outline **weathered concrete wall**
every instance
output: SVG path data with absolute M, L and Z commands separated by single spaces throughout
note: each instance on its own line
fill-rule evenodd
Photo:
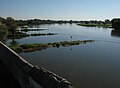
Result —
M 13 51 L 7 47 L 7 46 L 2 43 L 0 43 L 0 56 L 1 58 L 0 59 L 5 65 L 9 70 L 14 77 L 20 84 L 22 88 L 28 88 L 32 87 L 32 85 L 28 85 L 30 84 L 29 77 L 28 73 L 30 72 L 33 66 L 33 65 L 30 64 L 18 55 Z
M 20 84 L 22 88 L 41 88 L 41 85 L 44 88 L 73 88 L 69 82 L 63 78 L 41 67 L 34 66 L 25 60 L 17 54 L 12 50 L 2 43 L 0 41 L 0 57 L 3 57 L 1 58 L 0 59 L 5 65 L 9 70 L 14 77 Z

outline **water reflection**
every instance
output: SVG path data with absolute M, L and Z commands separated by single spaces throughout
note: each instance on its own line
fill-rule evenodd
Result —
M 113 29 L 115 30 L 111 30 L 111 35 L 116 37 L 120 37 L 120 30 Z
M 10 46 L 18 46 L 20 44 L 16 41 L 15 40 L 13 37 L 12 42 L 10 42 Z
M 28 37 L 21 39 L 15 39 L 15 41 L 19 42 L 19 45 L 23 44 L 44 43 L 55 42 L 64 41 L 83 40 L 88 39 L 97 40 L 101 40 L 94 43 L 91 43 L 83 44 L 76 46 L 63 47 L 59 47 L 59 45 L 55 45 L 59 48 L 50 48 L 40 51 L 31 52 L 27 53 L 23 52 L 19 54 L 31 63 L 35 65 L 41 66 L 65 78 L 72 83 L 72 85 L 76 88 L 120 88 L 120 69 L 119 71 L 120 65 L 120 60 L 119 56 L 120 48 L 120 41 L 119 43 L 120 32 L 117 30 L 111 30 L 110 28 L 106 29 L 100 28 L 91 28 L 81 27 L 77 25 L 71 24 L 73 25 L 67 24 L 65 25 L 44 25 L 40 27 L 45 28 L 50 28 L 44 32 L 49 32 L 58 33 L 58 35 L 54 36 L 46 36 Z M 12 42 L 13 45 L 16 45 L 16 43 Z M 9 43 L 13 40 L 11 40 L 7 43 Z M 116 37 L 111 37 L 113 36 L 118 36 Z

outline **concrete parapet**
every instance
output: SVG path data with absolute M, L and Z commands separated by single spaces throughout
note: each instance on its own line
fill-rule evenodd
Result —
M 38 84 L 42 84 L 40 85 L 45 87 L 43 88 L 73 88 L 70 83 L 71 82 L 69 82 L 65 79 L 59 76 L 54 73 L 47 70 L 45 68 L 39 67 L 36 66 L 35 68 L 34 66 L 30 73 L 30 75 Z
M 10 72 L 13 76 L 18 82 L 21 86 L 21 88 L 73 88 L 70 83 L 71 82 L 69 82 L 65 79 L 45 69 L 41 67 L 34 66 L 21 57 L 16 53 L 4 44 L 1 41 L 0 44 L 0 59 L 5 65 L 9 70 Z

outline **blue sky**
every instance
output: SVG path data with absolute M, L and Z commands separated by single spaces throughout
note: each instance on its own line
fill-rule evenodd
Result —
M 120 0 L 0 0 L 0 16 L 5 17 L 11 16 L 12 17 L 16 19 L 33 19 L 35 18 L 44 19 L 63 20 L 98 20 L 111 19 L 116 17 L 120 17 Z

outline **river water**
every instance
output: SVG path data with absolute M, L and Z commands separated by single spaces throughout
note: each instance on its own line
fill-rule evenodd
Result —
M 62 25 L 56 24 L 54 25 L 42 25 L 39 27 L 44 28 L 49 30 L 47 30 L 39 31 L 39 32 L 40 33 L 58 33 L 58 35 L 48 36 L 47 36 L 27 37 L 22 39 L 18 39 L 14 40 L 16 41 L 18 45 L 25 44 L 41 43 L 45 43 L 61 41 L 81 40 L 95 40 L 95 42 L 66 47 L 52 48 L 45 49 L 41 51 L 38 51 L 26 53 L 19 53 L 21 56 L 31 63 L 35 65 L 41 66 L 61 76 L 71 82 L 74 87 L 77 88 L 120 88 L 120 36 L 113 33 L 111 28 L 107 28 L 87 27 L 82 27 L 75 24 L 64 24 Z M 6 44 L 9 45 L 12 40 L 8 40 Z M 37 31 L 33 31 L 31 32 L 27 32 L 30 33 L 39 33 Z M 71 38 L 72 35 L 72 40 Z

